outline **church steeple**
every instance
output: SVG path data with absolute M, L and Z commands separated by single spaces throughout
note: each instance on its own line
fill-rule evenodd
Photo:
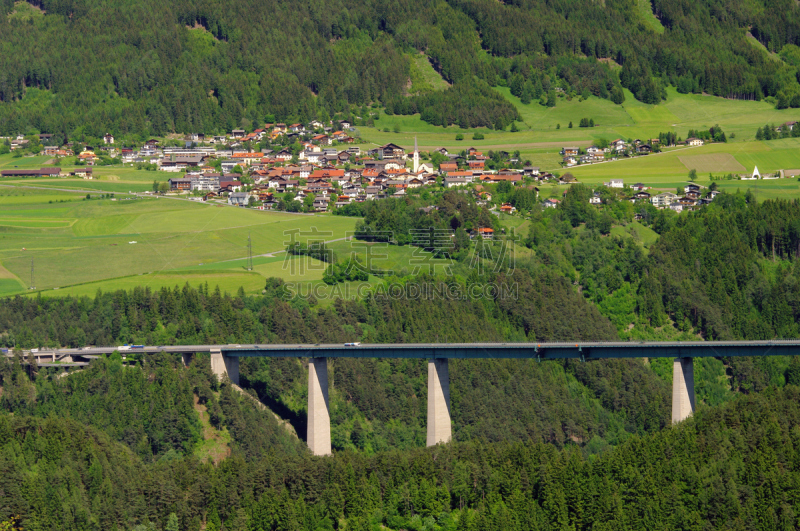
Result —
M 418 172 L 419 164 L 419 155 L 416 135 L 415 138 L 415 143 L 413 157 L 413 171 L 415 174 Z

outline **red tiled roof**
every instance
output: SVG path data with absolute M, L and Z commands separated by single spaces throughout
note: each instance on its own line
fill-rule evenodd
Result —
M 321 178 L 344 177 L 344 170 L 327 169 L 325 170 L 316 170 L 310 174 L 309 178 L 318 178 L 323 179 Z

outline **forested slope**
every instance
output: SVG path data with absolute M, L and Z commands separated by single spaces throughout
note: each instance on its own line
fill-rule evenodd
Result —
M 749 98 L 777 97 L 779 106 L 800 105 L 800 86 L 797 82 L 800 7 L 791 0 L 746 2 L 655 0 L 651 7 L 666 31 L 658 34 L 643 20 L 636 0 L 611 0 L 604 2 L 522 0 L 500 3 L 490 0 L 460 0 L 365 2 L 350 0 L 277 0 L 267 3 L 254 0 L 180 0 L 168 3 L 149 0 L 30 0 L 45 13 L 18 18 L 13 0 L 1 0 L 0 15 L 0 134 L 40 131 L 77 139 L 98 138 L 109 131 L 119 136 L 190 132 L 212 133 L 262 125 L 266 119 L 305 121 L 341 113 L 368 118 L 366 105 L 376 103 L 395 113 L 421 112 L 424 119 L 438 125 L 505 127 L 518 117 L 516 109 L 488 87 L 507 84 L 523 100 L 554 104 L 557 89 L 576 94 L 593 94 L 620 103 L 624 98 L 621 86 L 629 88 L 638 99 L 652 104 L 662 100 L 665 85 L 676 85 L 681 92 L 704 92 L 726 97 Z M 443 91 L 407 96 L 410 67 L 406 53 L 425 52 L 451 87 Z M 782 52 L 777 62 L 746 41 L 747 27 L 772 52 Z M 608 68 L 607 59 L 622 65 L 621 74 Z
M 744 396 L 719 408 L 701 411 L 678 427 L 631 439 L 597 457 L 586 459 L 576 447 L 560 450 L 546 443 L 459 443 L 435 448 L 385 452 L 371 456 L 355 452 L 340 452 L 334 459 L 264 454 L 248 460 L 236 455 L 216 467 L 187 457 L 149 464 L 101 432 L 68 419 L 0 415 L 0 519 L 19 514 L 26 529 L 60 529 L 66 531 L 89 529 L 172 529 L 246 531 L 282 529 L 328 530 L 338 528 L 365 530 L 380 525 L 390 529 L 438 530 L 689 529 L 792 529 L 798 527 L 800 477 L 797 426 L 800 422 L 800 390 L 794 386 L 765 395 Z
M 221 383 L 212 375 L 208 356 L 198 356 L 187 369 L 178 356 L 145 356 L 137 366 L 124 365 L 117 353 L 109 359 L 100 359 L 84 370 L 66 374 L 47 369 L 21 365 L 16 361 L 1 360 L 0 365 L 0 406 L 6 412 L 26 416 L 68 418 L 106 433 L 112 439 L 125 445 L 145 463 L 193 455 L 203 439 L 202 427 L 194 408 L 195 400 L 208 410 L 211 425 L 218 429 L 227 428 L 231 434 L 233 452 L 250 458 L 273 450 L 288 455 L 306 452 L 300 442 L 281 427 L 270 413 L 256 409 L 248 399 L 235 392 L 227 382 Z

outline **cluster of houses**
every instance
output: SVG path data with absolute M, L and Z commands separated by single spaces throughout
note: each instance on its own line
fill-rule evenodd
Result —
M 615 159 L 622 155 L 628 156 L 645 155 L 650 154 L 661 141 L 658 137 L 643 141 L 637 138 L 630 143 L 622 139 L 617 139 L 609 143 L 608 147 L 602 148 L 594 146 L 587 148 L 584 153 L 579 147 L 571 146 L 562 147 L 560 153 L 563 158 L 561 163 L 565 167 L 572 167 L 579 164 L 591 164 Z M 688 146 L 703 146 L 704 140 L 694 137 L 685 139 L 684 144 Z
M 716 190 L 709 191 L 704 197 L 700 186 L 695 184 L 690 183 L 684 187 L 684 194 L 681 196 L 675 193 L 667 192 L 652 195 L 644 191 L 638 192 L 634 197 L 638 200 L 642 199 L 650 201 L 656 208 L 663 209 L 668 208 L 676 212 L 681 212 L 684 210 L 691 210 L 704 205 L 711 203 L 720 192 Z
M 277 195 L 291 192 L 294 200 L 303 201 L 310 194 L 314 196 L 313 205 L 315 211 L 325 211 L 332 205 L 341 206 L 351 202 L 403 196 L 410 189 L 441 183 L 446 189 L 474 183 L 488 184 L 504 182 L 514 185 L 527 176 L 535 179 L 543 177 L 538 168 L 530 167 L 520 170 L 484 171 L 485 157 L 472 147 L 467 158 L 449 153 L 443 148 L 436 151 L 448 158 L 436 171 L 432 165 L 420 162 L 418 149 L 408 155 L 403 147 L 390 143 L 363 153 L 356 147 L 327 156 L 324 150 L 317 151 L 322 157 L 310 160 L 307 156 L 295 164 L 268 152 L 235 152 L 222 163 L 224 173 L 220 173 L 213 167 L 205 165 L 207 155 L 196 154 L 183 176 L 169 179 L 170 190 L 177 192 L 204 192 L 205 200 L 222 195 L 227 196 L 229 204 L 248 205 L 257 200 L 259 208 L 272 209 L 278 204 Z M 237 166 L 253 183 L 244 190 L 238 173 L 227 173 Z
M 364 152 L 356 146 L 339 149 L 325 146 L 334 140 L 343 141 L 333 132 L 302 143 L 302 151 L 288 149 L 256 151 L 209 147 L 159 148 L 156 140 L 148 141 L 137 154 L 122 148 L 121 155 L 123 162 L 137 162 L 144 152 L 153 157 L 160 171 L 181 172 L 180 176 L 167 180 L 172 192 L 201 192 L 205 200 L 224 195 L 230 204 L 247 205 L 257 202 L 258 208 L 273 209 L 278 203 L 277 194 L 292 193 L 294 199 L 302 201 L 311 193 L 314 197 L 314 210 L 324 211 L 331 205 L 341 206 L 350 202 L 402 196 L 410 189 L 439 183 L 448 189 L 476 183 L 508 183 L 513 186 L 528 177 L 535 181 L 554 177 L 550 174 L 540 172 L 538 167 L 526 167 L 521 170 L 486 171 L 485 166 L 488 158 L 476 148 L 470 148 L 465 155 L 449 153 L 444 147 L 436 151 L 448 159 L 436 169 L 431 163 L 421 163 L 417 147 L 411 154 L 399 145 L 391 143 Z M 245 140 L 250 137 L 235 129 L 231 136 Z M 298 123 L 285 129 L 286 133 L 301 132 Z M 242 185 L 241 176 L 247 176 L 248 186 Z M 264 131 L 256 130 L 251 136 Z
M 8 141 L 11 151 L 28 148 L 31 142 L 27 139 L 25 139 L 23 135 L 18 135 L 12 138 L 10 137 L 0 137 L 0 141 Z M 39 138 L 42 143 L 50 141 L 53 136 L 52 134 L 39 134 Z
M 715 190 L 710 191 L 704 196 L 701 186 L 691 183 L 684 186 L 684 195 L 668 192 L 653 194 L 650 188 L 641 183 L 637 183 L 630 187 L 632 194 L 629 199 L 633 202 L 649 202 L 658 209 L 668 209 L 679 212 L 696 208 L 712 202 L 719 192 Z M 608 188 L 624 189 L 624 182 L 620 179 L 613 179 L 609 182 L 603 184 Z M 602 200 L 599 193 L 595 192 L 589 200 L 589 204 L 601 204 Z M 550 205 L 544 205 L 552 207 L 558 206 L 557 203 Z

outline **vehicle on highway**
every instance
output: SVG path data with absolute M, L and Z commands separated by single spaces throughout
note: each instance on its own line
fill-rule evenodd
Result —
M 344 347 L 345 346 L 347 347 L 360 346 L 361 343 L 359 342 L 353 342 L 351 343 L 345 343 Z
M 132 345 L 131 348 L 136 349 L 143 349 L 145 348 L 144 345 Z
M 117 349 L 119 351 L 126 351 L 131 349 L 132 348 L 128 345 L 124 345 L 122 346 L 118 346 Z

